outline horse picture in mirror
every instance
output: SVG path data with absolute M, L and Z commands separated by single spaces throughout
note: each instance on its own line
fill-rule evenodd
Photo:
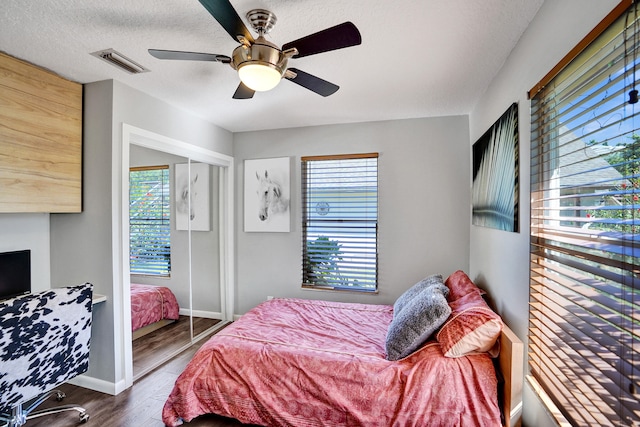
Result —
M 183 176 L 179 185 L 180 190 L 177 194 L 177 212 L 181 214 L 187 214 L 190 220 L 194 220 L 196 216 L 193 202 L 197 194 L 194 188 L 198 179 L 198 174 L 195 174 L 190 180 Z
M 209 180 L 210 180 L 209 165 L 204 163 L 196 163 L 192 162 L 191 164 L 175 164 L 175 188 L 176 226 L 176 230 L 211 231 L 210 209 L 209 196 L 210 191 Z

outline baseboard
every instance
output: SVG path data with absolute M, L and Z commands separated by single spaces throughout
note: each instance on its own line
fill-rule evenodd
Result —
M 194 317 L 198 317 L 205 318 L 222 320 L 222 313 L 218 312 L 214 312 L 201 310 L 193 310 L 193 315 Z
M 132 332 L 132 337 L 133 341 L 142 337 L 163 327 L 175 322 L 175 320 L 167 319 L 163 319 L 154 323 L 147 325 Z
M 222 313 L 202 310 L 190 310 L 186 308 L 181 308 L 179 312 L 180 315 L 189 316 L 192 312 L 194 317 L 198 317 L 205 318 L 222 320 Z
M 113 395 L 117 395 L 126 389 L 124 380 L 114 383 L 83 374 L 75 377 L 67 382 L 70 384 L 89 389 L 103 393 Z

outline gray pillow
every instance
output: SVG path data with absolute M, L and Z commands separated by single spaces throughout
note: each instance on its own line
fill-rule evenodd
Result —
M 389 326 L 386 339 L 386 359 L 391 360 L 399 360 L 409 355 L 421 347 L 438 328 L 443 325 L 451 313 L 451 309 L 447 301 L 448 288 L 443 284 L 436 284 L 424 289 L 408 302 L 394 318 Z
M 394 306 L 394 319 L 398 315 L 401 310 L 415 297 L 426 288 L 439 284 L 444 284 L 443 277 L 439 274 L 434 274 L 423 279 L 414 285 L 406 291 L 395 301 Z

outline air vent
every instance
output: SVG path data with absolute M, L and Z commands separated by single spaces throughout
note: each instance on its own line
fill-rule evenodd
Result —
M 109 63 L 117 67 L 122 70 L 132 74 L 137 74 L 147 72 L 151 70 L 147 69 L 139 64 L 113 49 L 107 49 L 91 53 L 90 54 Z

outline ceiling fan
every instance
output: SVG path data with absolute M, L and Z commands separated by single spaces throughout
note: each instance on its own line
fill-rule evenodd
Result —
M 255 40 L 233 7 L 229 0 L 199 0 L 209 13 L 214 17 L 233 39 L 241 43 L 233 52 L 231 57 L 217 54 L 193 52 L 149 49 L 150 54 L 159 59 L 209 61 L 229 64 L 237 71 L 241 81 L 232 98 L 237 99 L 251 99 L 256 91 L 265 91 L 273 89 L 283 77 L 322 96 L 329 96 L 338 90 L 339 86 L 295 68 L 287 68 L 288 60 L 353 46 L 361 44 L 361 36 L 354 23 L 346 22 L 285 44 L 280 49 L 274 44 L 266 40 L 264 36 L 272 29 L 277 20 L 275 14 L 263 9 L 253 9 L 245 15 L 259 35 Z

